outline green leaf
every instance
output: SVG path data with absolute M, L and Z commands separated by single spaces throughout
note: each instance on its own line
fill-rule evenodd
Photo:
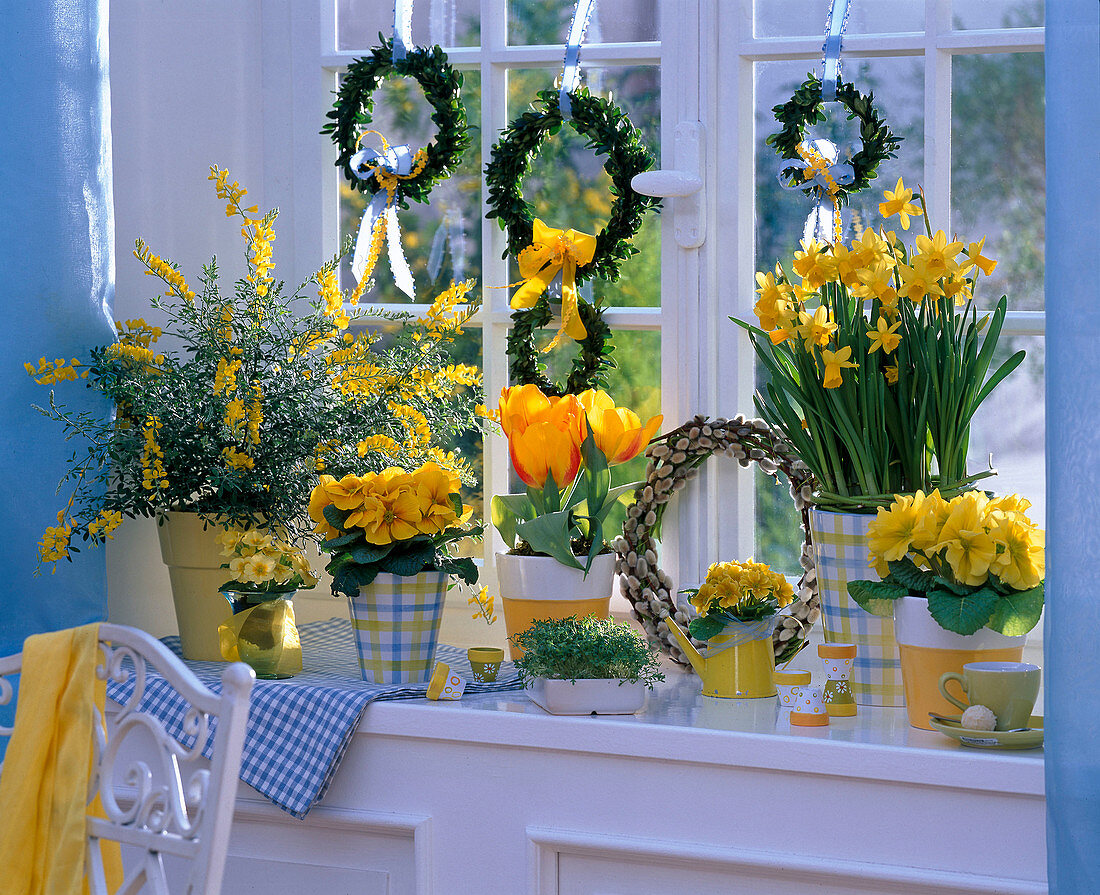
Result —
M 573 554 L 570 545 L 571 513 L 567 511 L 542 515 L 517 525 L 516 531 L 536 552 L 550 555 L 566 566 L 580 569 L 584 568 Z
M 987 624 L 1000 598 L 998 594 L 988 587 L 983 587 L 964 595 L 958 595 L 946 590 L 935 588 L 928 591 L 927 595 L 930 614 L 941 627 L 959 634 L 966 635 L 975 633 Z
M 874 615 L 882 617 L 892 617 L 894 601 L 909 595 L 909 589 L 905 586 L 886 581 L 857 580 L 848 583 L 847 589 L 850 597 L 864 610 Z
M 888 580 L 908 589 L 910 593 L 925 595 L 934 585 L 933 581 L 934 575 L 929 571 L 921 571 L 908 556 L 900 560 L 889 562 L 889 572 Z
M 1034 588 L 1024 591 L 1013 591 L 1006 595 L 1002 595 L 987 623 L 989 628 L 1007 636 L 1019 636 L 1032 630 L 1039 621 L 1044 605 L 1044 584 L 1041 583 Z
M 459 578 L 468 585 L 476 585 L 479 575 L 479 569 L 471 557 L 452 558 L 448 557 L 441 564 L 441 570 L 450 576 Z
M 380 562 L 380 570 L 406 577 L 415 576 L 434 563 L 435 551 L 429 544 L 409 551 L 394 551 Z
M 697 640 L 704 641 L 720 634 L 726 627 L 726 620 L 708 615 L 694 618 L 690 622 L 688 626 L 690 635 Z
M 394 543 L 383 545 L 373 545 L 365 544 L 364 546 L 348 552 L 351 561 L 360 565 L 367 565 L 376 563 L 388 555 L 394 548 Z
M 526 494 L 493 495 L 491 502 L 491 521 L 501 536 L 506 546 L 510 549 L 516 545 L 516 527 L 519 522 L 534 518 L 534 509 Z
M 343 535 L 324 541 L 319 548 L 329 553 L 338 548 L 346 546 L 362 538 L 362 532 L 358 531 L 353 533 Z
M 330 504 L 324 507 L 323 512 L 325 520 L 333 527 L 343 532 L 346 521 L 348 515 L 347 511 L 341 511 L 334 504 Z

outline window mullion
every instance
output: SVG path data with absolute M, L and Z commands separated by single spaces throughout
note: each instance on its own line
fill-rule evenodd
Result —
M 940 37 L 951 29 L 951 0 L 926 0 L 925 22 L 926 26 L 925 67 L 925 180 L 924 187 L 930 220 L 946 232 L 951 232 L 951 54 L 940 48 Z

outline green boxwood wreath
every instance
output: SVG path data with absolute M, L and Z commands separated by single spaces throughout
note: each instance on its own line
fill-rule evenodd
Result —
M 658 199 L 637 193 L 631 186 L 632 177 L 653 167 L 653 158 L 641 141 L 640 134 L 623 111 L 608 101 L 590 94 L 586 87 L 570 93 L 573 115 L 567 122 L 576 132 L 587 139 L 587 146 L 606 156 L 603 168 L 612 180 L 610 192 L 615 197 L 607 224 L 597 235 L 594 260 L 575 271 L 578 285 L 595 276 L 611 282 L 618 280 L 621 262 L 638 251 L 630 244 L 641 225 L 645 212 L 660 205 Z M 503 132 L 500 140 L 492 147 L 490 160 L 485 169 L 489 210 L 485 217 L 495 218 L 509 236 L 504 256 L 518 257 L 520 251 L 532 243 L 534 208 L 522 198 L 522 184 L 543 141 L 560 130 L 562 123 L 557 90 L 539 91 L 531 109 L 518 116 Z M 562 227 L 563 222 L 548 222 L 549 226 Z
M 837 82 L 837 100 L 848 112 L 848 119 L 858 119 L 860 125 L 861 149 L 851 159 L 855 177 L 851 184 L 839 187 L 838 200 L 846 204 L 848 196 L 868 187 L 877 176 L 877 168 L 882 161 L 896 157 L 896 151 L 902 139 L 892 133 L 875 108 L 873 92 L 863 96 L 851 83 Z M 769 136 L 766 141 L 784 159 L 798 159 L 797 146 L 804 141 L 806 128 L 826 120 L 821 93 L 821 80 L 815 75 L 809 74 L 807 79 L 787 102 L 773 108 L 774 117 L 782 126 L 781 130 Z M 818 188 L 811 184 L 802 191 L 809 196 Z M 785 169 L 784 177 L 798 169 Z
M 349 161 L 358 150 L 360 135 L 372 124 L 373 104 L 372 94 L 386 78 L 392 76 L 413 78 L 421 85 L 426 99 L 433 109 L 432 119 L 438 129 L 435 137 L 425 148 L 427 163 L 415 178 L 399 180 L 395 201 L 407 210 L 409 200 L 425 203 L 433 186 L 454 173 L 470 143 L 466 111 L 461 101 L 462 74 L 453 69 L 439 46 L 410 48 L 404 60 L 394 63 L 392 56 L 392 40 L 379 35 L 381 44 L 350 65 L 339 89 L 334 107 L 325 116 L 331 120 L 323 126 L 321 133 L 330 135 L 340 152 L 336 164 L 355 189 L 372 195 L 382 188 L 373 175 L 361 181 L 350 168 Z
M 509 359 L 509 381 L 513 385 L 535 384 L 547 396 L 562 396 L 566 394 L 579 394 L 589 388 L 606 390 L 608 372 L 617 365 L 612 357 L 611 330 L 603 318 L 603 308 L 583 301 L 578 302 L 578 313 L 588 335 L 579 342 L 579 352 L 572 362 L 572 367 L 565 385 L 551 380 L 545 373 L 545 365 L 539 361 L 540 353 L 535 342 L 535 331 L 549 324 L 554 315 L 545 293 L 532 308 L 515 310 L 511 315 L 512 325 L 507 337 L 506 352 Z
M 802 647 L 810 628 L 820 615 L 817 579 L 810 537 L 808 512 L 812 503 L 813 479 L 808 467 L 794 455 L 791 445 L 759 419 L 710 419 L 700 415 L 651 443 L 645 452 L 649 462 L 644 483 L 635 492 L 635 503 L 628 509 L 623 534 L 614 541 L 621 591 L 630 602 L 650 641 L 683 666 L 691 666 L 662 619 L 671 614 L 685 631 L 696 612 L 686 599 L 678 605 L 672 580 L 658 565 L 657 540 L 667 503 L 697 472 L 699 467 L 713 455 L 723 453 L 738 461 L 743 468 L 755 462 L 767 475 L 785 474 L 790 484 L 790 493 L 800 514 L 803 539 L 800 561 L 803 574 L 796 589 L 796 600 L 784 614 L 772 637 L 777 664 L 788 660 Z

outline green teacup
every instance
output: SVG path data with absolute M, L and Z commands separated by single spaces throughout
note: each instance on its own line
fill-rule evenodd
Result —
M 942 675 L 939 681 L 939 689 L 946 699 L 964 711 L 972 705 L 985 705 L 997 716 L 996 730 L 1001 731 L 1028 727 L 1031 714 L 1039 692 L 1041 677 L 1040 667 L 1031 664 L 1015 662 L 976 662 L 963 665 L 963 673 L 949 672 Z M 958 680 L 970 704 L 964 703 L 947 691 L 947 681 Z

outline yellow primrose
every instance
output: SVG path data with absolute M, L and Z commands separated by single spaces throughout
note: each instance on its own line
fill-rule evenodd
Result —
M 904 230 L 909 230 L 910 216 L 921 216 L 923 213 L 920 207 L 912 202 L 913 196 L 913 190 L 904 187 L 903 180 L 899 176 L 894 191 L 887 190 L 883 192 L 886 201 L 879 204 L 879 212 L 885 218 L 898 215 Z
M 878 507 L 876 519 L 869 524 L 867 530 L 868 546 L 873 558 L 877 558 L 890 562 L 901 560 L 910 550 L 916 529 L 922 517 L 924 496 L 920 491 L 915 495 L 898 495 L 889 508 Z
M 1027 590 L 1037 586 L 1043 579 L 1045 568 L 1044 551 L 1045 533 L 1025 520 L 1003 517 L 991 532 L 998 546 L 998 555 L 990 562 L 990 571 L 1004 583 L 1018 590 Z
M 823 378 L 823 387 L 828 388 L 835 388 L 840 386 L 843 382 L 841 370 L 845 368 L 857 368 L 858 364 L 849 360 L 852 352 L 851 346 L 845 346 L 834 352 L 827 349 L 821 349 L 821 359 L 824 365 Z

